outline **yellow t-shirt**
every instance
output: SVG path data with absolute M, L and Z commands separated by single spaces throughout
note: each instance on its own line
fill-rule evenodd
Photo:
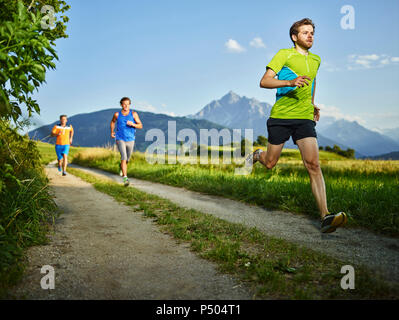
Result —
M 281 49 L 273 58 L 267 67 L 272 69 L 276 73 L 279 80 L 292 80 L 300 76 L 307 76 L 311 79 L 308 84 L 303 87 L 287 87 L 277 88 L 276 101 L 271 111 L 270 117 L 281 119 L 306 119 L 313 120 L 314 116 L 314 107 L 312 103 L 312 98 L 314 90 L 314 83 L 321 61 L 319 56 L 309 52 L 307 56 L 301 54 L 294 48 L 288 49 Z
M 74 132 L 72 125 L 68 125 L 64 127 L 59 124 L 56 125 L 55 124 L 52 130 L 52 134 L 57 135 L 56 141 L 56 144 L 59 145 L 69 145 L 70 143 L 70 134 Z M 60 133 L 61 131 L 61 135 L 58 135 Z

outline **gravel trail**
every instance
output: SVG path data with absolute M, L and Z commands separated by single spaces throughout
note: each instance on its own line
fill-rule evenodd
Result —
M 284 239 L 329 255 L 341 259 L 344 263 L 349 265 L 362 264 L 385 277 L 388 281 L 399 284 L 399 239 L 375 234 L 362 228 L 339 228 L 336 232 L 329 234 L 321 234 L 319 230 L 320 221 L 287 212 L 266 210 L 257 206 L 253 206 L 221 197 L 204 194 L 153 182 L 129 178 L 131 185 L 140 190 L 166 198 L 180 206 L 195 209 L 202 212 L 211 214 L 225 220 L 236 223 L 240 223 L 250 227 L 255 227 L 268 235 Z M 117 175 L 99 170 L 72 165 L 74 167 L 99 176 L 121 182 L 121 178 Z
M 203 300 L 244 300 L 253 299 L 253 291 L 229 275 L 219 273 L 214 264 L 196 256 L 186 244 L 179 244 L 168 235 L 161 232 L 156 224 L 149 219 L 144 218 L 140 212 L 134 212 L 128 207 L 117 202 L 109 196 L 95 190 L 93 186 L 72 175 L 62 177 L 54 166 L 47 166 L 46 171 L 50 180 L 50 184 L 56 203 L 62 214 L 57 220 L 48 245 L 31 247 L 27 253 L 28 264 L 23 280 L 9 292 L 13 298 L 22 299 L 117 299 L 164 300 L 168 299 Z M 55 271 L 55 289 L 43 290 L 40 284 L 41 279 L 44 275 L 39 272 L 44 265 L 51 265 Z

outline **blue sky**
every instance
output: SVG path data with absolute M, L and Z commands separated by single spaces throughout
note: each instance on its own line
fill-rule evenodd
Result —
M 275 90 L 260 89 L 259 83 L 267 64 L 278 50 L 293 46 L 288 35 L 291 23 L 305 17 L 311 18 L 316 25 L 314 47 L 310 50 L 321 57 L 322 62 L 317 79 L 316 103 L 322 107 L 322 115 L 330 115 L 358 121 L 369 128 L 386 128 L 399 127 L 399 94 L 396 83 L 399 70 L 399 0 L 372 1 L 368 0 L 296 1 L 292 0 L 280 1 L 197 1 L 181 0 L 155 1 L 117 0 L 113 2 L 102 0 L 66 0 L 72 7 L 67 14 L 70 18 L 67 31 L 69 38 L 56 41 L 59 58 L 56 70 L 47 74 L 46 82 L 35 96 L 41 107 L 41 114 L 35 123 L 44 124 L 56 121 L 59 115 L 64 113 L 71 115 L 119 106 L 118 101 L 123 96 L 130 96 L 136 109 L 175 115 L 188 115 L 196 112 L 213 100 L 218 99 L 230 91 L 273 104 L 275 99 Z M 343 5 L 351 5 L 354 9 L 355 29 L 342 29 L 341 24 Z

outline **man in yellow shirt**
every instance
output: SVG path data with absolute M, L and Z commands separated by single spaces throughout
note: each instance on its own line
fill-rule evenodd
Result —
M 315 127 L 320 116 L 319 109 L 314 103 L 316 83 L 316 77 L 321 61 L 319 56 L 308 51 L 313 46 L 315 26 L 311 19 L 306 18 L 294 23 L 290 29 L 290 37 L 295 47 L 280 50 L 266 67 L 266 71 L 260 83 L 261 88 L 277 89 L 276 102 L 271 111 L 270 117 L 267 121 L 268 139 L 267 152 L 258 149 L 247 157 L 247 162 L 253 164 L 259 161 L 268 169 L 272 169 L 277 163 L 285 143 L 291 136 L 294 143 L 298 146 L 305 166 L 308 172 L 312 191 L 319 209 L 321 217 L 321 233 L 333 233 L 337 228 L 345 225 L 347 221 L 347 216 L 345 212 L 331 213 L 328 210 L 325 184 L 319 161 L 319 152 Z
M 56 136 L 56 143 L 55 148 L 57 156 L 58 164 L 58 169 L 64 177 L 66 175 L 67 161 L 67 157 L 69 150 L 70 145 L 72 144 L 74 132 L 72 125 L 67 125 L 67 115 L 60 115 L 60 123 L 55 125 L 54 126 L 51 133 L 52 136 Z

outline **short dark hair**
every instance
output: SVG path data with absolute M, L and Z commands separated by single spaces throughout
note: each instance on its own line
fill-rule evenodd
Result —
M 315 30 L 315 26 L 312 20 L 308 18 L 305 18 L 298 21 L 297 21 L 291 26 L 290 31 L 290 38 L 291 40 L 294 44 L 295 46 L 295 42 L 292 39 L 292 35 L 298 35 L 298 30 L 300 26 L 305 25 L 310 25 L 314 28 L 312 29 Z
M 131 101 L 130 98 L 126 97 L 124 97 L 120 100 L 120 104 L 122 104 L 122 102 L 128 100 L 131 105 Z
M 60 120 L 64 117 L 68 118 L 67 117 L 67 115 L 60 115 Z

